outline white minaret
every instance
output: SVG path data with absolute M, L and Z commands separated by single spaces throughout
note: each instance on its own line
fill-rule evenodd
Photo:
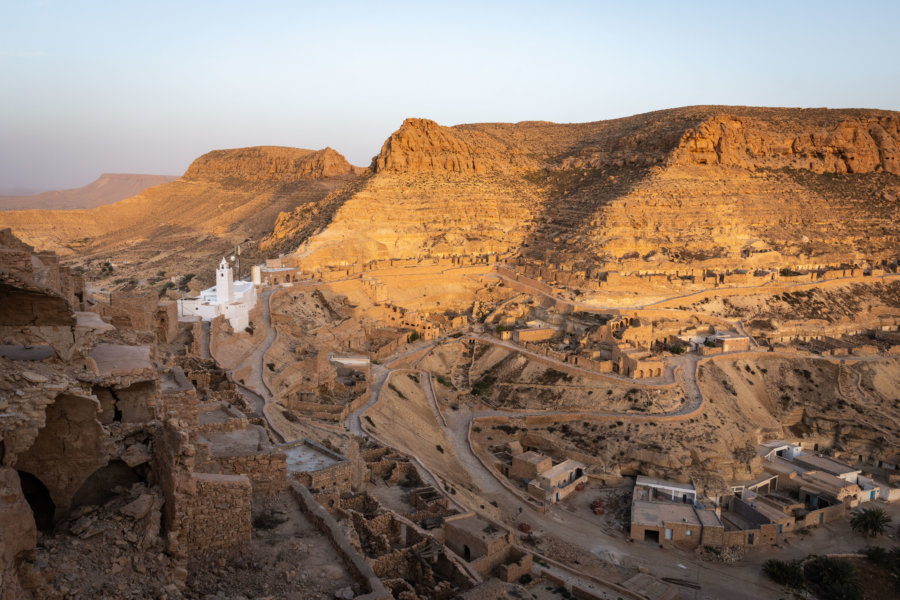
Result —
M 233 272 L 224 257 L 223 258 L 216 272 L 216 303 L 220 305 L 224 304 L 228 304 L 232 302 L 234 298 L 233 283 Z

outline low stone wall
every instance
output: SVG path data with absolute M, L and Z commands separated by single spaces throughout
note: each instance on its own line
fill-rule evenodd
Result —
M 293 494 L 298 501 L 303 511 L 319 530 L 327 536 L 335 549 L 345 560 L 349 569 L 356 580 L 367 589 L 368 593 L 356 597 L 356 600 L 392 600 L 392 595 L 384 586 L 364 558 L 353 547 L 343 529 L 329 513 L 315 501 L 308 489 L 298 483 L 291 483 L 290 488 Z
M 245 475 L 251 483 L 253 496 L 258 497 L 271 495 L 288 488 L 286 455 L 278 453 L 243 456 L 223 457 L 214 457 L 213 461 L 225 474 Z
M 249 541 L 251 537 L 251 503 L 252 493 L 250 480 L 244 475 L 227 475 L 196 473 L 191 476 L 191 485 L 184 490 L 180 502 L 187 505 L 188 510 L 183 518 L 181 534 L 182 540 L 190 552 L 204 551 L 213 548 L 224 548 L 237 546 Z
M 533 565 L 533 554 L 522 551 L 512 546 L 509 550 L 504 563 L 498 566 L 495 573 L 497 578 L 505 582 L 512 583 L 516 582 L 524 575 L 531 572 Z
M 196 430 L 198 426 L 198 402 L 195 388 L 185 390 L 167 391 L 164 388 L 159 395 L 159 413 L 162 418 L 174 418 L 189 423 L 192 430 Z
M 842 503 L 836 505 L 827 507 L 810 512 L 805 515 L 803 519 L 796 520 L 797 527 L 807 527 L 816 526 L 838 520 L 842 518 L 846 515 L 846 505 Z
M 226 407 L 223 402 L 214 402 L 200 405 L 198 409 L 198 420 L 200 414 L 211 412 L 220 411 L 227 412 L 232 418 L 219 422 L 198 424 L 197 430 L 201 435 L 219 432 L 231 432 L 244 429 L 248 426 L 248 420 L 243 414 L 236 410 Z
M 345 460 L 328 467 L 315 471 L 294 473 L 293 476 L 297 481 L 308 488 L 320 490 L 327 489 L 350 490 L 352 486 L 352 466 L 349 461 Z

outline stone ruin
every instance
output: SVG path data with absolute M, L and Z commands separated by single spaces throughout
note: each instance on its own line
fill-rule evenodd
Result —
M 278 510 L 269 508 L 290 497 L 319 533 L 319 543 L 328 545 L 344 563 L 334 584 L 310 581 L 301 569 L 291 571 L 311 597 L 380 598 L 452 598 L 465 590 L 474 591 L 490 572 L 459 557 L 444 545 L 446 520 L 459 513 L 443 493 L 425 483 L 410 459 L 388 448 L 352 441 L 349 455 L 311 440 L 283 444 L 215 361 L 200 357 L 199 330 L 191 323 L 178 324 L 166 302 L 138 294 L 111 294 L 108 304 L 85 302 L 82 282 L 51 255 L 37 254 L 3 230 L 0 234 L 0 483 L 0 576 L 2 600 L 78 597 L 91 594 L 119 597 L 191 597 L 204 585 L 221 585 L 222 577 L 214 575 L 221 565 L 260 564 L 245 556 L 263 527 L 278 526 Z M 397 512 L 362 490 L 376 481 L 403 490 L 407 509 Z M 501 560 L 521 567 L 524 554 L 505 549 Z M 249 571 L 229 565 L 234 576 Z M 338 590 L 328 588 L 354 582 Z

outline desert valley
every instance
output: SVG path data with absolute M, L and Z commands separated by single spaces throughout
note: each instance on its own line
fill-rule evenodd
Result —
M 424 118 L 406 118 L 367 166 L 353 166 L 337 150 L 262 146 L 211 151 L 197 158 L 181 177 L 119 181 L 129 197 L 49 209 L 20 197 L 0 211 L 0 600 L 84 598 L 555 599 L 789 598 L 805 587 L 814 598 L 898 598 L 900 486 L 900 113 L 886 110 L 691 106 L 581 124 L 528 121 L 444 126 Z M 836 561 L 855 570 L 853 597 L 832 595 L 837 584 L 822 575 Z

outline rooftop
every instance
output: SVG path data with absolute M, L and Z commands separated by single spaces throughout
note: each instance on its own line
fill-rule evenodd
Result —
M 646 502 L 637 500 L 632 503 L 632 514 L 631 519 L 633 523 L 656 526 L 663 526 L 665 522 L 681 522 L 693 525 L 703 525 L 698 517 L 699 511 L 695 511 L 691 504 Z
M 764 517 L 770 522 L 777 522 L 791 517 L 782 511 L 762 501 L 751 500 L 746 503 L 758 513 Z
M 79 311 L 74 313 L 76 320 L 76 326 L 79 327 L 89 328 L 98 331 L 111 331 L 116 329 L 114 326 L 102 320 L 102 319 L 98 313 L 87 311 Z
M 540 474 L 540 477 L 548 479 L 552 479 L 579 468 L 584 470 L 585 464 L 569 459 L 568 459 L 558 464 L 553 466 Z
M 98 344 L 91 353 L 91 357 L 96 364 L 100 375 L 104 376 L 117 375 L 128 375 L 143 371 L 155 371 L 150 358 L 150 346 L 134 346 L 110 344 Z
M 215 456 L 249 456 L 268 452 L 271 447 L 265 430 L 261 426 L 251 424 L 245 428 L 226 432 L 213 432 L 199 436 L 199 441 L 209 444 L 211 453 Z
M 636 486 L 655 487 L 659 487 L 695 493 L 695 489 L 693 485 L 689 483 L 677 483 L 666 480 L 644 476 L 637 476 L 635 483 Z
M 160 370 L 160 377 L 161 391 L 165 393 L 171 393 L 190 390 L 194 387 L 187 378 L 180 367 L 172 367 L 167 370 Z
M 813 469 L 836 475 L 841 475 L 860 472 L 860 470 L 828 457 L 812 455 L 800 455 L 795 458 L 794 461 Z
M 321 470 L 346 460 L 344 457 L 326 448 L 308 440 L 293 442 L 277 448 L 287 456 L 287 469 L 289 473 L 302 472 L 313 472 Z
M 506 531 L 495 526 L 490 522 L 474 514 L 470 514 L 455 518 L 449 518 L 445 520 L 445 525 L 458 529 L 476 537 L 489 541 L 501 538 L 506 535 Z
M 544 455 L 534 451 L 527 451 L 515 456 L 514 459 L 518 461 L 521 461 L 536 465 L 548 459 L 548 457 Z

